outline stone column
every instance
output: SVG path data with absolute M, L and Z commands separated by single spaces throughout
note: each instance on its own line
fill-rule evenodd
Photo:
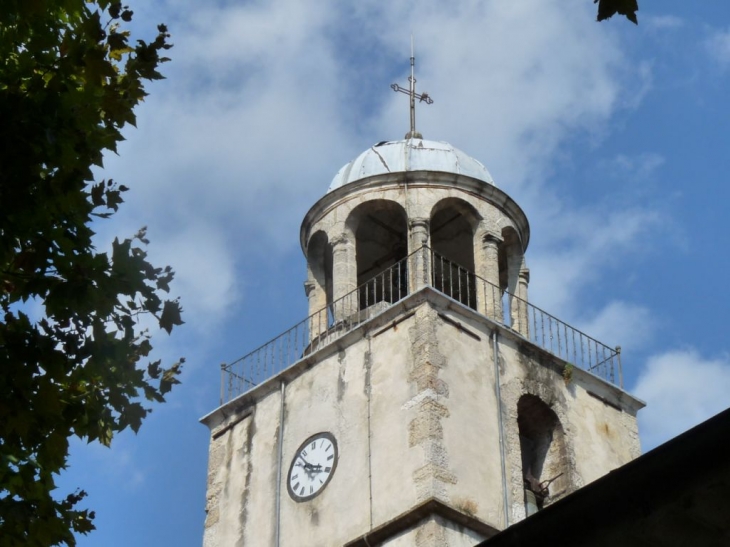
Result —
M 333 312 L 335 323 L 349 317 L 358 310 L 359 301 L 358 294 L 354 292 L 357 287 L 356 259 L 354 242 L 344 233 L 331 239 L 333 264 Z
M 308 299 L 309 307 L 310 324 L 309 326 L 310 332 L 309 334 L 310 342 L 318 337 L 323 332 L 327 330 L 328 322 L 326 304 L 326 289 L 321 287 L 314 279 L 310 278 L 304 284 L 305 293 Z
M 506 249 L 507 263 L 507 279 L 508 277 L 507 287 L 509 307 L 509 326 L 514 330 L 519 332 L 519 273 L 523 263 L 523 259 L 521 251 L 516 244 L 513 243 L 508 245 Z
M 529 269 L 523 266 L 519 269 L 518 292 L 518 322 L 517 329 L 521 334 L 527 338 L 529 338 L 529 324 L 528 293 L 528 287 L 530 276 Z
M 308 300 L 309 315 L 312 315 L 326 307 L 327 301 L 326 288 L 320 284 L 314 276 L 310 274 L 304 284 L 304 290 Z
M 431 253 L 428 247 L 429 241 L 429 219 L 425 218 L 415 218 L 410 220 L 409 224 L 410 230 L 410 239 L 409 252 L 410 256 L 408 268 L 409 268 L 409 293 L 412 293 L 428 285 L 432 285 L 430 268 L 431 258 Z
M 488 232 L 482 236 L 482 250 L 481 255 L 482 263 L 477 266 L 477 274 L 483 280 L 477 280 L 477 308 L 479 312 L 496 321 L 503 323 L 502 301 L 502 293 L 499 276 L 499 247 L 503 241 L 496 233 Z

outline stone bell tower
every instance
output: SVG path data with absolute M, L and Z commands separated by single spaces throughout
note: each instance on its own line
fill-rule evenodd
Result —
M 643 404 L 620 388 L 620 353 L 527 302 L 529 275 L 524 256 L 530 236 L 528 220 L 516 202 L 496 186 L 483 164 L 447 143 L 425 140 L 413 128 L 406 139 L 376 143 L 338 171 L 326 194 L 311 207 L 302 224 L 300 239 L 307 262 L 308 317 L 278 337 L 235 362 L 222 366 L 222 405 L 201 420 L 211 429 L 205 546 L 466 546 L 475 544 L 639 455 L 636 414 Z

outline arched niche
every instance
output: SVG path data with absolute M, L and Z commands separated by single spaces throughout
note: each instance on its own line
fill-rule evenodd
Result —
M 433 281 L 436 288 L 462 303 L 475 309 L 477 304 L 475 270 L 474 235 L 480 216 L 471 205 L 457 198 L 447 198 L 438 202 L 432 210 L 430 224 L 430 236 L 431 246 L 435 254 L 432 263 L 434 277 Z
M 569 472 L 564 430 L 556 413 L 537 396 L 526 394 L 518 400 L 518 423 L 523 477 L 524 481 L 526 510 L 528 515 L 542 508 L 559 494 L 565 492 L 569 479 Z
M 347 221 L 348 230 L 355 236 L 355 249 L 357 285 L 360 289 L 359 302 L 360 309 L 365 309 L 378 302 L 384 301 L 394 302 L 407 295 L 407 281 L 406 260 L 408 249 L 408 233 L 406 212 L 400 204 L 389 200 L 371 200 L 357 206 L 349 215 Z

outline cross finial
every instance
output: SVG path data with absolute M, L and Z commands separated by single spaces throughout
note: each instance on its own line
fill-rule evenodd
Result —
M 414 73 L 415 60 L 413 42 L 413 37 L 411 34 L 411 55 L 410 60 L 411 70 L 411 74 L 409 77 L 409 89 L 404 88 L 395 83 L 390 86 L 394 91 L 403 93 L 409 95 L 410 99 L 410 130 L 405 137 L 406 139 L 415 138 L 422 138 L 422 135 L 416 131 L 415 116 L 415 101 L 416 99 L 427 104 L 432 104 L 433 101 L 428 94 L 424 92 L 420 94 L 416 93 L 415 88 L 416 81 Z

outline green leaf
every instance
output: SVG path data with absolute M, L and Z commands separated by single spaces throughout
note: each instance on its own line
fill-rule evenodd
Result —
M 92 202 L 94 206 L 103 206 L 105 203 L 103 196 L 104 196 L 104 185 L 103 181 L 100 183 L 92 185 L 91 194 Z
M 122 194 L 129 188 L 110 180 L 95 181 L 92 166 L 102 167 L 105 154 L 116 152 L 123 126 L 136 123 L 134 109 L 147 94 L 145 83 L 161 77 L 162 52 L 169 48 L 167 28 L 161 26 L 151 42 L 139 41 L 131 45 L 130 32 L 123 27 L 133 14 L 129 7 L 109 0 L 29 0 L 6 3 L 0 11 L 0 282 L 0 538 L 1 545 L 75 545 L 74 533 L 84 534 L 93 530 L 94 512 L 84 508 L 85 492 L 57 493 L 54 477 L 66 468 L 70 435 L 109 446 L 117 432 L 129 427 L 137 432 L 148 412 L 141 403 L 165 401 L 162 394 L 178 383 L 179 365 L 164 369 L 159 361 L 150 368 L 139 362 L 151 355 L 150 335 L 136 333 L 139 320 L 152 313 L 167 331 L 182 323 L 179 303 L 163 305 L 161 294 L 171 289 L 172 270 L 151 265 L 142 246 L 148 243 L 143 229 L 137 238 L 115 239 L 109 254 L 95 250 L 90 222 L 113 215 L 123 204 Z M 31 321 L 23 311 L 22 302 L 37 302 L 40 316 Z
M 164 303 L 163 311 L 159 321 L 159 325 L 170 334 L 174 326 L 178 326 L 184 324 L 181 317 L 182 309 L 180 306 L 178 301 L 171 301 L 169 300 Z
M 152 362 L 148 365 L 148 373 L 151 378 L 155 379 L 159 378 L 162 370 L 160 366 L 161 360 L 156 361 Z
M 632 22 L 638 25 L 638 20 L 635 12 L 639 10 L 638 0 L 594 0 L 594 3 L 598 3 L 598 12 L 597 19 L 599 22 L 610 18 L 617 13 L 625 16 Z

